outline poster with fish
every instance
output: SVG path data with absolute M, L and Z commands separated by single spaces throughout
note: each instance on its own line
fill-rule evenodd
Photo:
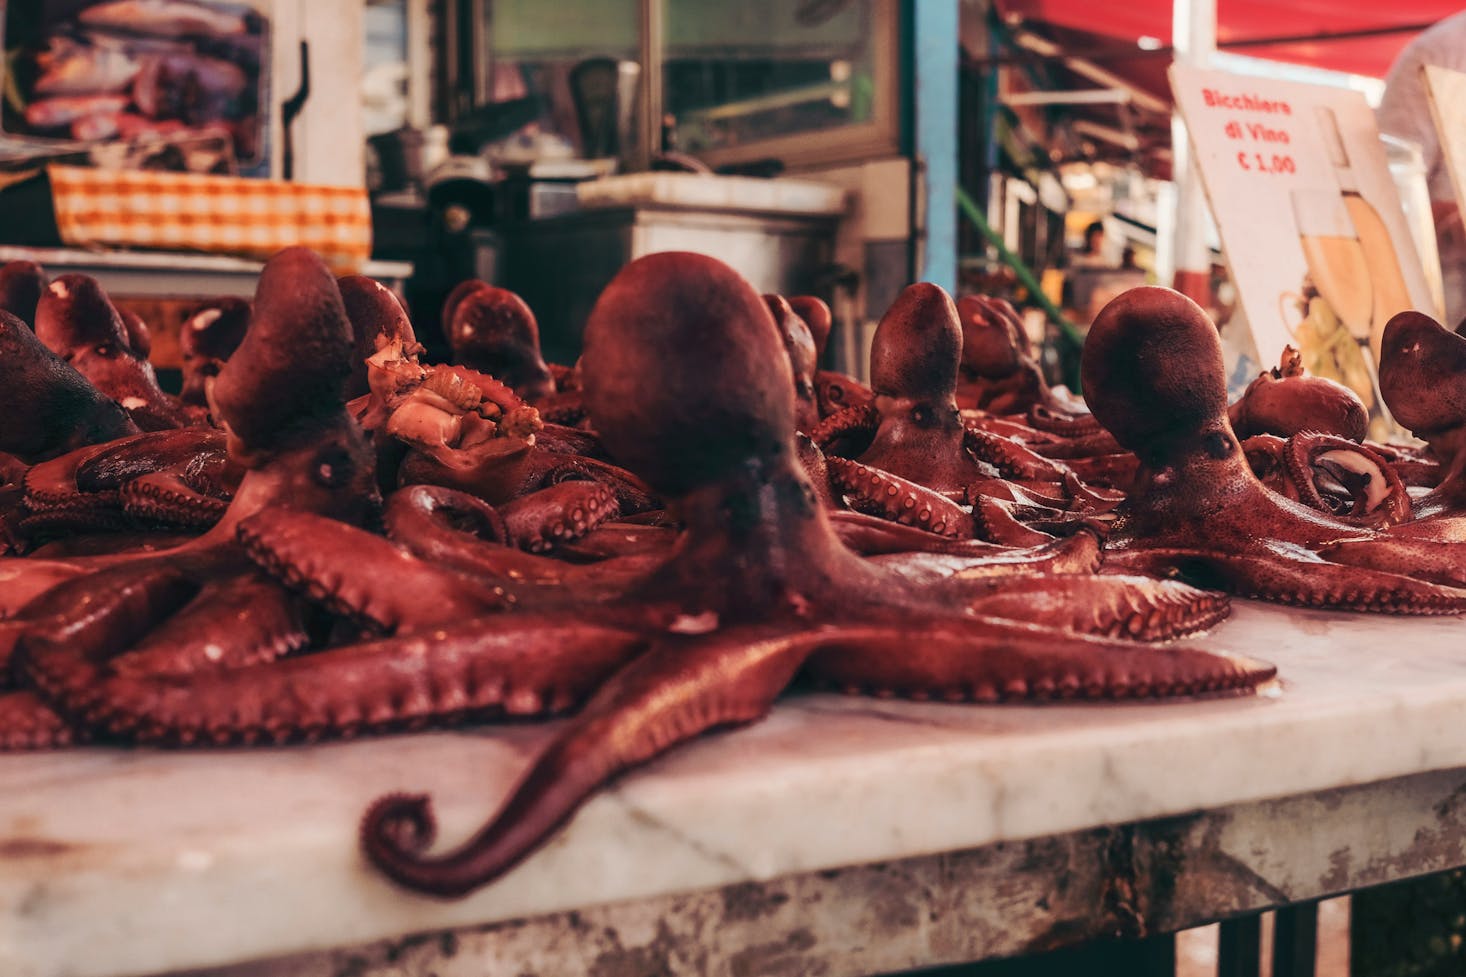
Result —
M 37 2 L 0 4 L 3 10 L 4 86 L 0 109 L 0 131 L 11 136 L 90 143 L 114 141 L 143 146 L 151 144 L 176 150 L 140 155 L 144 166 L 225 172 L 256 165 L 264 156 L 264 116 L 269 54 L 266 19 L 249 5 L 198 0 L 41 0 Z M 226 159 L 185 159 L 193 146 L 222 146 Z
M 1169 73 L 1178 109 L 1184 117 L 1239 300 L 1261 360 L 1254 372 L 1278 365 L 1285 345 L 1299 350 L 1306 371 L 1353 388 L 1371 414 L 1371 437 L 1386 441 L 1394 427 L 1378 389 L 1376 370 L 1384 325 L 1397 312 L 1413 308 L 1430 311 L 1435 306 L 1369 105 L 1356 91 L 1172 65 Z

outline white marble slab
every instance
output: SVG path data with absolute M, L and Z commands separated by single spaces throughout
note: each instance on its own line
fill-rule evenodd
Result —
M 1270 658 L 1283 669 L 1279 686 L 1256 698 L 1170 704 L 984 707 L 897 703 L 816 694 L 785 698 L 761 725 L 703 739 L 627 778 L 587 806 L 553 842 L 500 882 L 459 903 L 405 894 L 369 872 L 356 850 L 356 821 L 370 799 L 395 788 L 432 792 L 446 840 L 463 838 L 495 806 L 552 726 L 503 726 L 304 748 L 183 753 L 108 749 L 0 757 L 0 973 L 12 977 L 113 977 L 232 962 L 584 906 L 1039 836 L 1466 765 L 1466 621 L 1327 614 L 1248 605 L 1206 639 L 1209 645 Z

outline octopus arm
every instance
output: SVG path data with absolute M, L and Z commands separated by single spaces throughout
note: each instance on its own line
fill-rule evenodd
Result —
M 961 604 L 971 613 L 1014 621 L 1045 624 L 1068 632 L 1144 641 L 1167 640 L 1213 627 L 1228 616 L 1231 602 L 1225 594 L 1201 590 L 1182 583 L 1133 576 L 1037 573 L 1002 577 L 997 586 L 973 587 L 968 581 L 954 580 L 943 588 L 960 601 L 964 589 L 974 593 Z
M 1015 573 L 1092 574 L 1100 567 L 1100 547 L 1098 537 L 1082 530 L 1071 537 L 1049 541 L 1037 546 L 1020 548 L 995 547 L 990 544 L 972 543 L 988 549 L 982 553 L 964 553 L 951 550 L 889 554 L 870 558 L 871 563 L 912 583 L 923 585 L 946 578 L 968 581 L 1003 579 Z
M 112 669 L 119 674 L 179 675 L 202 670 L 231 668 L 275 659 L 303 648 L 307 642 L 299 601 L 277 583 L 259 572 L 241 579 L 224 579 L 207 582 L 195 599 L 151 633 L 140 644 L 113 660 Z
M 943 536 L 969 539 L 973 534 L 973 519 L 961 506 L 937 492 L 888 472 L 836 456 L 828 456 L 827 463 L 832 483 L 836 490 L 846 496 L 853 509 Z
M 122 510 L 135 518 L 171 525 L 202 529 L 206 529 L 216 524 L 228 509 L 228 500 L 203 494 L 190 485 L 177 472 L 156 472 L 143 475 L 123 485 L 119 490 Z
M 239 524 L 237 536 L 251 558 L 273 577 L 336 613 L 384 633 L 435 625 L 505 607 L 513 601 L 505 588 L 477 582 L 453 571 L 434 566 L 402 550 L 385 539 L 319 515 L 280 508 L 268 508 Z
M 931 622 L 915 628 L 909 623 L 871 629 L 857 638 L 824 647 L 810 658 L 807 668 L 819 682 L 850 692 L 924 699 L 985 702 L 1066 699 L 1123 699 L 1248 690 L 1275 676 L 1276 669 L 1269 664 L 1239 656 L 1208 651 L 1189 645 L 1144 646 L 1125 641 L 1066 633 L 1051 628 L 985 619 Z
M 1311 551 L 1281 543 L 1270 545 L 1261 544 L 1237 553 L 1183 548 L 1120 550 L 1105 553 L 1105 570 L 1163 576 L 1179 576 L 1202 586 L 1228 590 L 1239 595 L 1294 605 L 1413 615 L 1445 615 L 1466 612 L 1466 589 L 1419 579 L 1396 572 L 1326 561 Z M 1379 539 L 1352 541 L 1343 551 L 1356 561 L 1380 545 Z M 1330 545 L 1330 561 L 1338 560 L 1343 540 Z
M 422 796 L 393 795 L 380 799 L 364 816 L 361 841 L 368 859 L 404 887 L 443 897 L 460 896 L 494 879 L 528 856 L 598 788 L 618 775 L 712 728 L 750 722 L 763 716 L 811 651 L 832 638 L 833 630 L 791 632 L 746 626 L 695 637 L 669 637 L 655 644 L 600 688 L 565 731 L 540 755 L 496 815 L 459 848 L 437 856 L 423 854 L 435 835 L 428 800 Z
M 521 548 L 536 553 L 547 551 L 559 543 L 578 539 L 619 512 L 617 500 L 611 487 L 595 481 L 564 481 L 513 500 L 501 507 L 500 511 L 507 525 L 510 538 Z
M 997 435 L 974 426 L 968 426 L 964 431 L 964 446 L 978 458 L 995 466 L 1004 477 L 1019 480 L 1062 482 L 1067 470 L 1065 466 L 1040 455 L 1015 440 Z
M 64 718 L 42 700 L 35 692 L 26 690 L 0 694 L 0 752 L 33 750 L 63 747 L 75 743 L 78 738 Z
M 42 639 L 38 682 L 64 715 L 82 714 L 89 726 L 142 742 L 177 745 L 304 741 L 369 731 L 419 728 L 431 722 L 487 714 L 537 715 L 566 711 L 580 701 L 643 644 L 640 634 L 621 626 L 555 616 L 525 614 L 502 618 L 468 620 L 429 635 L 387 638 L 269 663 L 179 675 L 119 674 L 100 664 L 90 641 Z M 91 691 L 52 676 L 86 674 Z

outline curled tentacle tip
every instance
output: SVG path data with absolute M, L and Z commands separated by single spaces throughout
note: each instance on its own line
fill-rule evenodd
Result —
M 435 840 L 437 828 L 430 799 L 427 794 L 390 793 L 377 799 L 363 815 L 360 832 L 363 847 L 369 857 L 375 861 L 382 852 L 419 853 L 427 850 Z

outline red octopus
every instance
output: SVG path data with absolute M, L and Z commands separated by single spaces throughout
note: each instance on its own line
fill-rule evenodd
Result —
M 949 535 L 976 535 L 999 542 L 1024 546 L 1047 537 L 1020 524 L 1016 514 L 1032 514 L 1054 527 L 1069 520 L 1059 509 L 1079 508 L 1085 516 L 1095 509 L 1095 498 L 1064 463 L 1046 459 L 1012 439 L 964 421 L 955 399 L 963 338 L 954 304 L 936 285 L 918 284 L 905 289 L 881 320 L 872 342 L 871 369 L 875 400 L 870 406 L 849 408 L 824 420 L 811 436 L 828 455 L 826 466 L 837 493 L 849 498 L 853 507 Z M 969 514 L 959 503 L 974 507 Z
M 1466 428 L 1466 337 L 1449 331 L 1427 315 L 1408 310 L 1391 318 L 1382 335 L 1379 381 L 1382 395 L 1393 416 L 1426 444 L 1440 468 L 1433 488 L 1413 503 L 1417 519 L 1437 521 L 1445 517 L 1466 515 Z
M 1406 525 L 1379 532 L 1346 523 L 1267 490 L 1253 474 L 1227 416 L 1225 376 L 1220 344 L 1215 328 L 1195 302 L 1169 289 L 1146 287 L 1131 290 L 1105 306 L 1090 330 L 1083 355 L 1083 385 L 1095 416 L 1120 442 L 1138 455 L 1142 466 L 1138 488 L 1127 501 L 1106 543 L 1107 568 L 1175 576 L 1269 600 L 1310 606 L 1418 614 L 1466 611 L 1466 570 L 1453 543 Z
M 162 391 L 147 357 L 146 332 L 134 318 L 131 324 L 116 310 L 98 283 L 88 276 L 72 273 L 59 276 L 43 290 L 35 310 L 35 332 L 42 342 L 90 380 L 100 391 L 120 404 L 143 430 L 161 430 L 186 426 L 194 421 L 179 403 Z
M 253 569 L 235 538 L 238 524 L 252 514 L 271 508 L 300 508 L 359 523 L 372 517 L 378 505 L 368 452 L 360 431 L 344 411 L 340 389 L 350 365 L 350 333 L 335 283 L 318 257 L 303 249 L 289 249 L 270 260 L 261 276 L 255 316 L 246 339 L 210 389 L 214 412 L 224 426 L 230 457 L 246 471 L 223 517 L 204 535 L 172 548 L 83 557 L 58 563 L 40 560 L 0 561 L 6 601 L 39 595 L 0 622 L 0 660 L 14 657 L 30 688 L 0 697 L 0 744 L 11 748 L 57 744 L 92 733 L 105 709 L 91 697 L 106 697 L 106 682 L 92 680 L 103 663 L 113 673 L 162 677 L 276 657 L 304 645 L 307 638 L 298 605 L 281 586 Z M 60 633 L 89 635 L 122 657 L 87 662 L 69 670 L 65 655 L 50 660 L 22 642 Z
M 1181 644 L 1154 646 L 1096 635 L 1165 638 L 1213 625 L 1227 612 L 1226 599 L 1172 582 L 1031 573 L 994 561 L 920 553 L 862 560 L 840 542 L 795 455 L 792 372 L 765 304 L 733 271 L 703 255 L 658 254 L 631 264 L 606 290 L 587 324 L 586 399 L 609 450 L 672 500 L 684 527 L 674 548 L 552 571 L 547 561 L 489 541 L 498 531 L 491 507 L 447 490 L 416 486 L 387 507 L 388 528 L 409 550 L 301 508 L 295 492 L 227 521 L 256 563 L 334 612 L 392 636 L 282 659 L 274 657 L 301 644 L 284 604 L 246 614 L 251 641 L 218 639 L 220 605 L 242 609 L 240 588 L 174 559 L 147 559 L 48 591 L 16 624 L 19 669 L 35 690 L 0 699 L 0 728 L 14 744 L 51 707 L 81 728 L 139 740 L 177 744 L 310 738 L 474 716 L 552 712 L 580 707 L 576 718 L 539 759 L 494 821 L 459 851 L 435 858 L 421 853 L 433 833 L 424 799 L 392 796 L 374 807 L 363 824 L 366 855 L 401 884 L 443 895 L 463 893 L 499 875 L 534 849 L 603 782 L 709 728 L 756 720 L 798 672 L 846 690 L 959 700 L 1137 697 L 1248 689 L 1272 675 L 1271 667 Z M 326 396 L 345 373 L 301 373 L 255 329 L 279 318 L 262 281 L 255 326 L 215 386 L 215 402 L 230 427 L 230 450 L 269 468 L 252 439 L 283 417 L 245 392 L 264 393 L 281 374 L 321 399 L 290 404 L 294 444 L 316 453 L 324 430 L 344 431 Z M 290 291 L 312 323 L 301 336 L 314 364 L 339 362 L 346 335 L 319 280 L 305 287 L 295 266 Z M 333 462 L 292 470 L 337 482 Z M 1083 533 L 1057 548 L 1094 547 Z M 247 399 L 266 416 L 255 420 L 241 413 Z M 260 495 L 243 484 L 234 501 Z
M 0 264 L 0 310 L 18 318 L 28 326 L 34 326 L 37 304 L 49 281 L 42 267 L 34 262 L 17 260 Z

